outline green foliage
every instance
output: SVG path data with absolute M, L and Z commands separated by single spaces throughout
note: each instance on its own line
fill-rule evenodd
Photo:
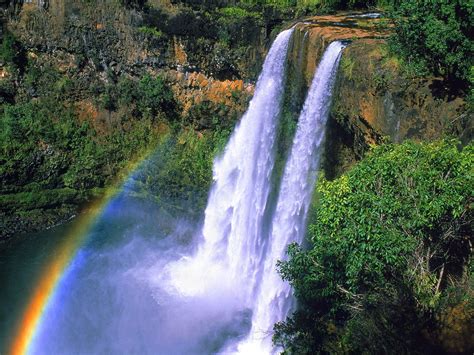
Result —
M 221 14 L 225 16 L 225 17 L 237 19 L 245 19 L 252 18 L 258 21 L 262 19 L 262 15 L 260 13 L 256 12 L 252 12 L 240 7 L 227 7 L 219 10 Z
M 6 104 L 7 103 L 11 103 L 14 101 L 15 91 L 15 83 L 13 78 L 12 77 L 8 77 L 0 80 L 0 105 Z
M 170 121 L 174 120 L 177 115 L 177 103 L 170 88 L 160 75 L 154 78 L 147 74 L 141 78 L 138 82 L 125 77 L 121 77 L 116 85 L 109 85 L 104 88 L 100 98 L 101 107 L 110 111 L 114 111 L 120 107 L 128 107 L 137 114 L 135 115 L 147 119 L 156 119 L 162 116 Z
M 251 44 L 259 35 L 260 29 L 263 24 L 262 15 L 258 12 L 248 11 L 242 8 L 236 7 L 228 7 L 220 10 L 220 16 L 217 21 L 218 27 L 218 36 L 221 41 L 230 46 L 243 46 Z
M 155 29 L 157 28 L 147 26 L 143 26 L 138 28 L 139 32 L 146 34 L 158 39 L 162 38 L 164 34 L 163 33 L 162 31 Z
M 300 310 L 289 320 L 276 326 L 275 341 L 285 346 L 292 353 L 313 353 L 317 351 L 345 351 L 358 353 L 364 350 L 375 353 L 389 350 L 395 352 L 417 352 L 424 346 L 428 349 L 430 345 L 422 334 L 433 321 L 433 314 L 439 311 L 441 299 L 448 294 L 443 287 L 449 278 L 454 279 L 461 277 L 470 258 L 469 238 L 472 234 L 472 193 L 474 189 L 474 148 L 472 144 L 459 151 L 455 140 L 420 144 L 409 142 L 398 145 L 385 145 L 376 148 L 350 172 L 333 181 L 320 180 L 318 184 L 319 204 L 315 210 L 314 223 L 308 226 L 308 238 L 312 246 L 306 251 L 293 244 L 288 251 L 291 260 L 279 264 L 281 275 L 294 286 L 296 295 L 301 305 Z
M 0 123 L 1 128 L 0 143 L 0 149 L 2 153 L 2 161 L 0 173 L 3 177 L 2 190 L 9 185 L 25 184 L 30 181 L 42 180 L 45 186 L 57 184 L 56 175 L 48 172 L 49 168 L 61 171 L 65 168 L 67 152 L 74 149 L 87 129 L 74 121 L 73 114 L 69 109 L 58 107 L 57 103 L 50 101 L 44 104 L 32 103 L 5 106 L 3 112 Z M 59 116 L 63 116 L 59 122 L 54 119 Z
M 14 37 L 13 36 L 10 32 L 6 32 L 3 37 L 0 54 L 0 59 L 5 62 L 8 63 L 13 63 L 15 60 L 17 56 L 16 42 Z
M 153 78 L 147 74 L 139 81 L 138 88 L 137 106 L 144 116 L 151 115 L 152 117 L 156 115 L 161 111 L 167 114 L 175 114 L 176 102 L 174 98 L 173 93 L 162 78 L 160 76 Z
M 217 103 L 207 100 L 203 100 L 203 101 L 193 105 L 188 112 L 183 118 L 182 122 L 184 126 L 194 127 L 194 128 L 199 130 L 208 129 L 215 131 L 230 131 L 233 127 L 235 122 L 238 117 L 236 117 L 236 112 L 229 107 L 222 103 Z M 240 100 L 239 94 L 235 94 L 235 103 L 237 106 L 239 98 Z
M 75 87 L 75 83 L 71 78 L 64 74 L 61 74 L 51 63 L 41 63 L 36 60 L 29 60 L 26 65 L 21 82 L 22 89 L 18 94 L 17 101 L 26 102 L 34 98 L 40 97 L 57 100 L 64 100 L 73 98 Z
M 0 150 L 1 154 L 0 174 L 2 178 L 0 188 L 1 194 L 21 192 L 33 183 L 40 189 L 54 189 L 69 188 L 80 191 L 104 186 L 121 168 L 130 159 L 158 139 L 150 120 L 133 121 L 128 129 L 116 129 L 98 138 L 96 131 L 90 127 L 88 123 L 79 121 L 73 109 L 49 97 L 35 102 L 4 106 L 0 122 Z
M 100 103 L 102 108 L 110 111 L 117 109 L 117 102 L 116 98 L 115 87 L 113 86 L 107 86 L 105 89 L 104 93 L 101 95 L 100 99 Z
M 343 72 L 345 77 L 350 80 L 352 79 L 353 70 L 355 65 L 355 61 L 352 57 L 348 56 L 344 56 L 341 61 L 341 69 Z
M 177 105 L 171 90 L 161 77 L 144 76 L 138 81 L 121 77 L 116 85 L 98 86 L 93 90 L 99 98 L 98 103 L 105 109 L 109 110 L 106 127 L 100 125 L 100 117 L 95 123 L 78 117 L 75 106 L 66 101 L 61 101 L 61 92 L 67 92 L 74 83 L 67 77 L 49 67 L 32 61 L 29 65 L 22 82 L 27 96 L 15 104 L 5 104 L 0 112 L 0 198 L 5 214 L 27 215 L 32 211 L 61 208 L 80 204 L 97 189 L 107 186 L 130 160 L 153 147 L 157 150 L 143 177 L 142 192 L 149 198 L 157 200 L 171 211 L 184 212 L 177 205 L 187 206 L 187 215 L 197 217 L 204 206 L 212 176 L 212 159 L 226 141 L 232 125 L 230 120 L 221 121 L 217 115 L 224 108 L 203 106 L 193 113 L 193 118 L 201 119 L 211 111 L 210 121 L 213 131 L 200 133 L 184 128 L 173 137 L 163 138 L 169 124 L 174 125 L 177 117 Z
M 20 192 L 20 193 L 4 195 L 0 195 L 0 202 L 1 210 L 13 210 L 49 208 L 63 205 L 69 203 L 77 203 L 81 201 L 78 191 L 68 188 L 63 188 L 60 189 Z
M 8 67 L 16 68 L 21 70 L 24 66 L 26 61 L 25 51 L 21 44 L 10 31 L 4 29 L 0 47 L 0 62 L 1 62 Z
M 196 131 L 185 129 L 175 135 L 168 135 L 158 147 L 154 154 L 149 159 L 150 163 L 141 170 L 140 175 L 137 179 L 141 191 L 159 203 L 167 207 L 168 211 L 176 213 L 186 213 L 187 218 L 198 218 L 204 209 L 208 192 L 212 179 L 212 163 L 214 158 L 223 148 L 231 131 L 217 129 L 212 132 L 197 133 Z
M 312 13 L 323 10 L 338 10 L 354 8 L 365 8 L 377 5 L 379 1 L 373 0 L 266 0 L 264 1 L 246 0 L 241 2 L 242 3 L 248 5 L 270 5 L 282 9 L 296 9 L 298 14 Z
M 135 81 L 132 80 L 125 77 L 121 77 L 117 84 L 117 96 L 118 96 L 117 100 L 119 105 L 126 106 L 133 104 L 136 99 L 137 91 L 138 89 Z
M 451 81 L 453 85 L 466 84 L 468 80 L 470 67 L 474 65 L 474 42 L 472 38 L 472 26 L 474 18 L 474 2 L 470 0 L 457 0 L 451 1 L 437 0 L 433 1 L 423 0 L 403 0 L 392 14 L 395 21 L 395 34 L 392 38 L 392 49 L 403 57 L 410 68 L 416 73 L 423 75 L 428 71 L 436 75 L 440 75 Z
M 470 90 L 468 98 L 468 102 L 470 110 L 473 111 L 474 111 L 474 66 L 471 66 L 470 69 L 469 82 L 470 86 Z

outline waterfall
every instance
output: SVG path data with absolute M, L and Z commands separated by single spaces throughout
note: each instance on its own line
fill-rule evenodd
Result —
M 271 338 L 274 323 L 285 319 L 292 307 L 293 300 L 290 286 L 282 281 L 276 270 L 276 262 L 285 258 L 286 246 L 292 242 L 302 242 L 305 231 L 307 214 L 314 188 L 326 123 L 330 108 L 332 90 L 341 53 L 344 46 L 341 42 L 334 42 L 329 45 L 318 66 L 301 112 L 291 150 L 283 172 L 276 205 L 270 207 L 271 178 L 275 162 L 274 150 L 277 137 L 278 121 L 285 84 L 285 70 L 288 47 L 293 28 L 279 34 L 268 53 L 250 105 L 230 139 L 222 156 L 215 160 L 213 168 L 214 182 L 210 192 L 198 248 L 193 256 L 184 256 L 180 259 L 167 265 L 160 277 L 167 293 L 184 300 L 203 299 L 212 304 L 212 312 L 218 314 L 233 313 L 251 309 L 251 322 L 249 335 L 243 341 L 227 345 L 224 353 L 265 354 L 274 353 Z
M 327 48 L 318 66 L 298 121 L 298 124 L 290 154 L 286 163 L 279 192 L 276 209 L 272 218 L 271 237 L 263 267 L 263 273 L 259 291 L 253 309 L 252 326 L 249 336 L 238 348 L 239 352 L 247 354 L 264 354 L 273 352 L 271 340 L 271 336 L 274 323 L 284 320 L 292 307 L 292 298 L 290 286 L 281 280 L 280 275 L 276 271 L 276 261 L 285 259 L 285 254 L 288 244 L 292 242 L 303 242 L 306 225 L 306 219 L 316 179 L 317 170 L 321 154 L 321 148 L 325 132 L 325 126 L 329 113 L 331 102 L 331 97 L 341 52 L 344 46 L 341 42 L 333 42 Z
M 247 111 L 243 116 L 226 147 L 223 155 L 214 161 L 213 174 L 214 182 L 209 195 L 202 232 L 202 241 L 196 254 L 191 257 L 184 257 L 179 261 L 170 265 L 164 270 L 168 291 L 185 297 L 194 297 L 227 289 L 226 295 L 234 293 L 240 304 L 246 307 L 251 306 L 252 292 L 256 284 L 264 250 L 263 221 L 271 188 L 270 180 L 274 164 L 274 149 L 281 103 L 285 85 L 285 72 L 287 52 L 293 28 L 280 33 L 275 40 L 265 60 L 262 72 L 257 82 L 255 93 Z
M 113 353 L 164 354 L 202 354 L 217 353 L 270 354 L 275 352 L 270 336 L 274 323 L 285 319 L 292 307 L 291 288 L 281 280 L 275 269 L 276 260 L 284 259 L 287 245 L 293 241 L 301 242 L 304 236 L 306 218 L 314 185 L 337 66 L 344 45 L 339 42 L 332 43 L 326 51 L 316 72 L 300 116 L 292 147 L 278 185 L 271 186 L 276 174 L 275 153 L 279 120 L 286 79 L 286 60 L 293 29 L 279 33 L 268 53 L 251 102 L 221 156 L 214 161 L 213 182 L 202 226 L 192 240 L 188 236 L 195 227 L 182 220 L 165 221 L 170 217 L 159 213 L 161 206 L 154 206 L 153 212 L 147 211 L 148 207 L 126 191 L 116 196 L 107 206 L 86 236 L 90 241 L 85 244 L 60 279 L 57 289 L 45 305 L 43 317 L 34 339 L 31 353 L 48 354 L 76 353 L 91 354 Z M 136 226 L 146 217 L 160 238 L 148 238 L 149 232 Z M 176 226 L 175 231 L 166 237 L 168 226 Z

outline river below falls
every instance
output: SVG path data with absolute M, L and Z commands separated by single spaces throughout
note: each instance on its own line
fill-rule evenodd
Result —
M 41 270 L 55 252 L 55 247 L 63 237 L 70 223 L 44 231 L 13 237 L 8 243 L 0 244 L 0 349 L 6 349 L 10 340 L 14 335 L 14 330 L 36 285 L 36 281 L 40 276 Z

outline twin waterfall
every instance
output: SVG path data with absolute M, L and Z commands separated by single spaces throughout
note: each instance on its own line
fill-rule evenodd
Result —
M 287 246 L 292 242 L 302 242 L 304 237 L 307 213 L 309 208 L 316 178 L 326 121 L 329 114 L 332 90 L 341 53 L 344 46 L 341 42 L 333 42 L 328 47 L 320 62 L 307 95 L 299 120 L 291 151 L 284 170 L 276 207 L 272 220 L 267 253 L 265 257 L 261 279 L 257 280 L 259 284 L 259 291 L 253 309 L 252 327 L 248 339 L 238 348 L 245 354 L 256 354 L 271 353 L 272 349 L 271 338 L 271 331 L 274 324 L 285 319 L 290 310 L 292 301 L 290 286 L 282 281 L 281 277 L 276 271 L 276 261 L 284 259 Z
M 305 233 L 306 219 L 315 183 L 325 128 L 331 102 L 331 94 L 339 61 L 344 45 L 340 42 L 330 43 L 319 64 L 300 115 L 292 146 L 280 181 L 276 204 L 270 197 L 272 190 L 272 175 L 275 163 L 275 152 L 281 104 L 284 95 L 286 58 L 293 28 L 280 33 L 271 47 L 256 86 L 254 97 L 220 158 L 216 159 L 213 169 L 214 181 L 206 208 L 201 242 L 194 256 L 183 258 L 167 266 L 165 270 L 168 291 L 183 297 L 200 297 L 217 292 L 231 299 L 243 309 L 251 310 L 251 323 L 246 337 L 226 346 L 222 353 L 267 354 L 275 352 L 271 340 L 272 330 L 274 323 L 285 319 L 292 307 L 292 297 L 289 285 L 282 281 L 276 270 L 276 261 L 284 259 L 287 245 L 292 242 L 302 242 Z

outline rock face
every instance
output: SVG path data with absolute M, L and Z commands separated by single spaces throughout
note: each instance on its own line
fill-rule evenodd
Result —
M 182 110 L 182 116 L 190 122 L 195 121 L 195 128 L 202 129 L 210 128 L 212 125 L 212 119 L 217 118 L 221 120 L 227 120 L 229 125 L 243 114 L 252 95 L 254 90 L 254 85 L 250 83 L 245 83 L 241 80 L 217 80 L 198 72 L 185 73 L 174 70 L 169 70 L 162 73 L 163 77 L 169 82 L 177 100 L 180 102 Z M 207 114 L 202 114 L 196 115 L 196 110 L 205 110 Z M 199 117 L 196 122 L 197 115 Z
M 397 62 L 387 58 L 384 52 L 385 40 L 358 40 L 348 47 L 340 73 L 333 113 L 336 119 L 341 120 L 348 118 L 353 122 L 353 127 L 368 133 L 370 128 L 377 135 L 389 137 L 391 141 L 399 142 L 405 139 L 425 140 L 438 139 L 447 134 L 468 138 L 470 128 L 466 126 L 468 115 L 466 104 L 462 98 L 451 95 L 443 89 L 442 81 L 436 78 L 408 80 L 404 79 Z M 370 143 L 370 139 L 368 135 L 366 140 Z
M 155 15 L 125 8 L 117 2 L 105 1 L 94 5 L 68 0 L 50 0 L 46 2 L 10 2 L 8 13 L 10 17 L 6 26 L 21 42 L 27 51 L 28 58 L 44 65 L 51 64 L 61 73 L 70 77 L 79 88 L 76 100 L 87 100 L 87 89 L 93 83 L 104 83 L 112 84 L 122 76 L 139 78 L 146 73 L 162 76 L 170 84 L 185 117 L 191 117 L 190 110 L 196 105 L 206 105 L 206 110 L 225 119 L 236 119 L 245 109 L 246 104 L 253 93 L 252 81 L 256 78 L 266 50 L 266 40 L 264 28 L 256 27 L 252 30 L 256 35 L 246 49 L 226 50 L 219 41 L 200 34 L 173 34 L 150 30 L 144 17 Z M 206 122 L 197 122 L 197 128 L 208 128 Z M 0 75 L 5 77 L 6 73 L 0 66 Z
M 473 138 L 473 118 L 462 98 L 451 94 L 444 89 L 441 79 L 436 78 L 420 79 L 410 79 L 403 73 L 399 60 L 390 56 L 387 47 L 388 26 L 383 19 L 364 17 L 357 14 L 350 15 L 314 17 L 297 24 L 291 56 L 290 73 L 295 79 L 292 90 L 294 98 L 302 97 L 312 78 L 315 68 L 326 46 L 334 40 L 342 40 L 350 42 L 344 51 L 334 92 L 332 113 L 328 128 L 328 141 L 325 166 L 326 172 L 330 178 L 338 175 L 363 155 L 370 145 L 385 141 L 399 142 L 406 139 L 425 140 L 438 139 L 447 136 L 455 136 L 466 142 Z
M 28 49 L 49 53 L 65 52 L 75 56 L 79 62 L 85 58 L 91 61 L 98 70 L 111 70 L 117 73 L 126 72 L 132 75 L 139 74 L 146 67 L 157 69 L 181 69 L 187 71 L 198 71 L 218 79 L 234 79 L 253 80 L 258 74 L 266 50 L 267 40 L 266 28 L 258 23 L 245 30 L 251 33 L 235 46 L 230 46 L 216 38 L 217 29 L 215 23 L 206 24 L 201 12 L 182 11 L 170 4 L 153 6 L 147 11 L 140 11 L 126 8 L 118 2 L 109 0 L 97 2 L 81 2 L 70 0 L 49 0 L 45 1 L 10 1 L 9 5 L 4 12 L 8 13 L 8 27 Z M 213 28 L 213 32 L 203 27 L 207 25 Z M 163 31 L 157 30 L 161 26 Z

